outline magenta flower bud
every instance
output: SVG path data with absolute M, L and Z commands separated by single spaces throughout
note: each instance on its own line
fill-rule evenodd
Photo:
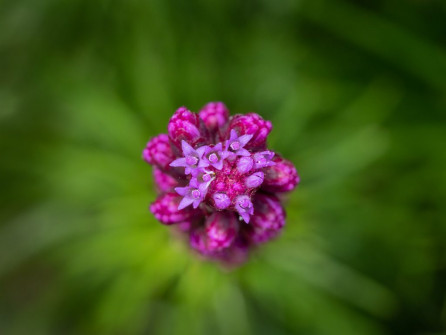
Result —
M 170 175 L 164 172 L 160 169 L 158 167 L 154 166 L 153 168 L 153 172 L 154 182 L 157 189 L 160 193 L 170 192 L 174 190 L 174 188 L 178 186 L 178 180 L 173 177 Z
M 268 136 L 272 129 L 272 125 L 270 121 L 265 121 L 262 117 L 255 113 L 249 113 L 245 115 L 237 115 L 232 118 L 228 127 L 232 130 L 236 130 L 239 135 L 252 135 L 252 137 L 248 144 L 246 145 L 246 149 L 262 149 L 266 147 L 266 141 Z
M 201 254 L 206 255 L 208 254 L 207 243 L 207 236 L 205 232 L 204 228 L 197 228 L 199 229 L 194 229 L 190 231 L 189 242 L 190 246 L 194 249 L 201 253 Z
M 272 192 L 287 192 L 293 190 L 298 184 L 300 180 L 299 176 L 295 167 L 292 162 L 286 160 L 279 156 L 275 156 L 273 160 L 276 165 L 268 167 L 264 170 L 265 172 L 265 177 L 262 189 Z
M 200 213 L 197 211 L 192 209 L 182 210 L 177 210 L 181 200 L 180 196 L 174 193 L 166 193 L 163 195 L 159 196 L 157 200 L 150 205 L 150 210 L 159 221 L 164 224 L 168 225 L 185 221 L 187 221 Z
M 207 237 L 207 249 L 212 252 L 219 251 L 228 247 L 232 244 L 236 236 L 237 232 L 237 220 L 233 212 L 217 212 L 206 218 L 205 229 Z
M 250 222 L 250 216 L 253 215 L 254 210 L 253 205 L 249 196 L 245 195 L 241 195 L 236 198 L 235 203 L 235 208 L 245 222 L 248 223 Z
M 250 232 L 251 239 L 256 243 L 262 243 L 276 236 L 285 224 L 285 212 L 278 198 L 272 195 L 261 194 L 257 193 L 254 198 L 254 205 L 256 210 L 251 219 L 251 223 L 253 228 Z
M 201 132 L 200 120 L 197 114 L 193 113 L 184 107 L 180 107 L 175 113 L 170 120 L 168 126 L 168 130 L 169 138 L 177 148 L 181 148 L 182 141 L 186 141 L 188 143 L 193 147 L 200 143 L 204 143 L 205 137 Z
M 218 129 L 226 125 L 226 124 L 229 119 L 229 112 L 225 105 L 221 102 L 211 102 L 204 106 L 199 112 L 199 116 L 203 121 L 205 125 L 210 132 L 214 132 Z
M 145 161 L 152 165 L 158 166 L 162 169 L 167 169 L 169 165 L 175 158 L 175 156 L 170 145 L 169 137 L 165 134 L 160 134 L 149 141 L 143 151 L 143 157 Z
M 237 164 L 237 169 L 239 173 L 244 174 L 248 172 L 253 168 L 254 164 L 254 160 L 250 157 L 242 157 L 238 159 Z
M 253 174 L 246 178 L 246 182 L 245 183 L 248 188 L 256 188 L 260 186 L 263 183 L 264 179 L 264 173 L 260 171 L 254 173 Z
M 224 193 L 216 193 L 213 195 L 214 203 L 215 207 L 218 209 L 225 209 L 231 205 L 231 201 L 229 197 Z

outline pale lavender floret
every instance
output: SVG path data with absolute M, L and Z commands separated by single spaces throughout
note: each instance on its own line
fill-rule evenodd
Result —
M 258 152 L 254 154 L 254 167 L 257 169 L 272 166 L 276 164 L 272 161 L 272 160 L 275 154 L 274 152 L 267 150 L 268 151 Z
M 248 134 L 246 135 L 238 136 L 237 132 L 233 129 L 232 129 L 230 133 L 230 138 L 226 142 L 226 150 L 238 156 L 250 156 L 250 152 L 243 147 L 249 142 L 253 135 Z
M 219 143 L 212 147 L 208 146 L 204 146 L 204 154 L 198 165 L 200 167 L 205 167 L 212 166 L 218 170 L 221 170 L 223 167 L 223 161 L 228 157 L 230 153 L 226 150 L 223 150 L 223 148 L 222 143 Z
M 245 195 L 241 195 L 236 198 L 235 204 L 235 208 L 240 215 L 243 220 L 247 223 L 249 223 L 250 219 L 250 215 L 253 215 L 254 211 L 253 205 L 249 196 Z
M 193 174 L 197 168 L 200 161 L 204 153 L 206 148 L 205 146 L 195 149 L 191 146 L 185 141 L 183 139 L 182 144 L 182 149 L 184 157 L 179 158 L 170 163 L 170 166 L 175 167 L 185 167 L 185 174 Z
M 188 186 L 184 187 L 178 187 L 174 189 L 179 195 L 184 196 L 178 207 L 178 211 L 192 204 L 194 208 L 197 208 L 204 199 L 206 195 L 207 191 L 207 187 L 205 183 L 200 184 L 196 178 L 192 178 Z
M 247 178 L 245 183 L 248 188 L 256 188 L 260 186 L 263 183 L 264 179 L 264 173 L 260 171 L 254 173 L 248 177 Z
M 213 196 L 214 201 L 215 203 L 215 207 L 219 209 L 224 209 L 230 206 L 231 202 L 230 198 L 224 193 L 215 193 Z
M 237 170 L 241 173 L 243 174 L 248 172 L 252 169 L 254 164 L 254 160 L 250 157 L 242 157 L 238 160 L 237 165 Z

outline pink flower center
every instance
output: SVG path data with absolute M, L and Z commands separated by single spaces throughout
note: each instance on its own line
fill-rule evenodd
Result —
M 208 157 L 209 161 L 212 163 L 216 163 L 218 161 L 218 157 L 216 153 L 211 153 Z
M 191 165 L 189 166 L 196 165 L 198 162 L 198 158 L 197 158 L 193 156 L 187 156 L 186 159 L 186 164 Z
M 246 199 L 243 199 L 240 203 L 240 207 L 244 208 L 245 209 L 250 207 L 251 203 L 248 199 L 244 198 Z
M 235 151 L 240 149 L 241 146 L 239 142 L 237 141 L 235 141 L 230 144 L 231 149 Z
M 199 190 L 197 189 L 196 189 L 192 191 L 191 194 L 193 198 L 198 199 L 199 199 L 201 194 Z

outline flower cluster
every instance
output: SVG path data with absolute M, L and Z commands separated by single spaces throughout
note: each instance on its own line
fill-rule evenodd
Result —
M 299 177 L 293 164 L 267 148 L 266 141 L 273 125 L 254 113 L 230 116 L 226 107 L 221 101 L 205 105 L 197 115 L 184 107 L 179 108 L 168 122 L 168 134 L 158 135 L 150 140 L 143 152 L 143 158 L 152 165 L 155 183 L 160 194 L 157 200 L 150 205 L 150 210 L 161 223 L 168 225 L 175 224 L 182 233 L 187 236 L 191 247 L 207 257 L 231 264 L 242 263 L 246 258 L 249 250 L 252 246 L 263 243 L 278 235 L 285 223 L 285 213 L 279 198 L 283 193 L 293 190 L 299 182 Z

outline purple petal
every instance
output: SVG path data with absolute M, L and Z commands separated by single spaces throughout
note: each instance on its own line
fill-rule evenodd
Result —
M 195 151 L 192 146 L 189 145 L 186 141 L 182 140 L 182 149 L 184 156 L 188 156 L 194 154 L 195 152 Z
M 197 187 L 201 194 L 201 197 L 202 199 L 206 196 L 207 190 L 208 187 L 210 182 L 206 183 L 202 183 L 197 186 L 199 187 Z
M 212 166 L 216 168 L 217 170 L 221 170 L 223 167 L 223 162 L 224 161 L 221 160 L 217 161 L 218 162 L 212 164 Z
M 184 197 L 181 201 L 178 207 L 178 210 L 181 210 L 188 206 L 194 202 L 194 198 Z M 196 208 L 195 206 L 194 208 Z
M 238 140 L 243 148 L 249 141 L 253 136 L 252 134 L 245 134 L 247 135 L 243 135 L 238 138 Z
M 243 220 L 247 223 L 249 223 L 250 219 L 250 215 L 248 213 L 244 212 L 240 213 L 239 211 L 239 213 Z
M 199 206 L 202 201 L 201 199 L 197 199 L 193 201 L 193 208 L 195 209 Z
M 236 154 L 239 156 L 250 156 L 250 152 L 247 150 L 243 148 L 242 148 L 238 150 L 237 150 Z
M 188 166 L 186 164 L 186 160 L 183 156 L 182 158 L 179 158 L 173 161 L 169 164 L 172 167 L 184 167 Z
M 230 136 L 229 140 L 230 142 L 238 138 L 238 136 L 237 132 L 233 129 L 231 129 Z
M 185 173 L 186 175 L 190 174 L 195 175 L 196 173 L 194 172 L 198 169 L 191 167 L 187 166 L 185 169 Z
M 210 147 L 207 146 L 204 146 L 200 147 L 195 150 L 198 155 L 199 156 L 197 157 L 201 159 L 204 153 L 207 149 L 208 148 Z
M 198 167 L 200 168 L 204 168 L 209 166 L 210 165 L 209 162 L 208 163 L 205 159 L 201 159 L 199 163 L 198 162 Z
M 189 185 L 189 187 L 196 188 L 198 189 L 199 187 L 199 183 L 197 179 L 195 178 L 191 178 Z
M 190 189 L 190 187 L 176 187 L 175 190 L 178 194 L 182 196 L 186 196 L 186 193 L 187 195 Z
M 222 151 L 220 154 L 221 159 L 223 160 L 229 157 L 232 153 L 228 151 L 224 150 L 226 151 Z

